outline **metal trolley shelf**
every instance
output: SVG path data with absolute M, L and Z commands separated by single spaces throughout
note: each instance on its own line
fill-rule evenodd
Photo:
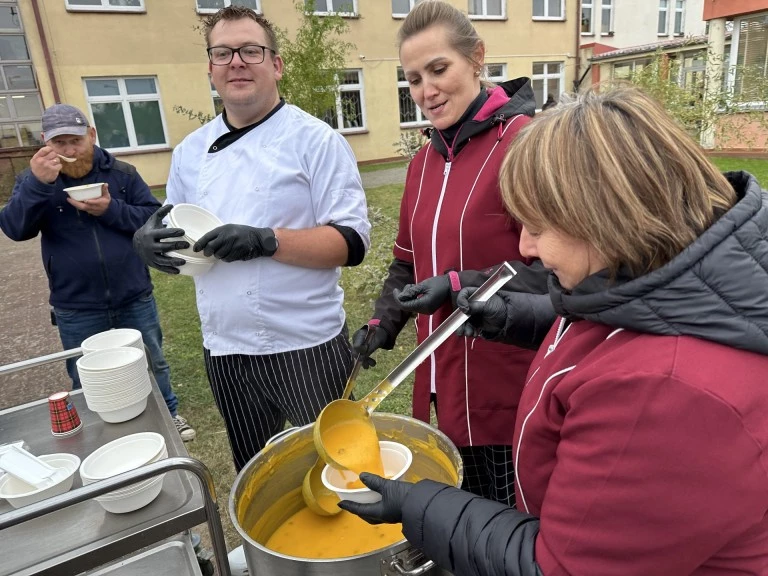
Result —
M 171 419 L 151 371 L 153 390 L 145 412 L 137 418 L 121 424 L 105 424 L 98 415 L 89 410 L 80 391 L 71 392 L 71 397 L 84 424 L 82 432 L 68 438 L 54 438 L 50 432 L 47 399 L 40 400 L 0 411 L 0 443 L 23 439 L 35 454 L 69 452 L 84 458 L 100 446 L 116 438 L 140 431 L 154 431 L 164 434 L 169 454 L 168 458 L 83 487 L 76 473 L 72 491 L 16 510 L 0 500 L 0 575 L 78 575 L 138 551 L 150 558 L 147 548 L 162 542 L 164 547 L 176 535 L 203 522 L 207 522 L 218 573 L 222 576 L 231 576 L 212 474 L 202 462 L 189 457 Z M 162 473 L 166 474 L 162 491 L 156 500 L 144 508 L 127 514 L 109 514 L 95 501 L 95 497 Z M 81 355 L 79 348 L 0 367 L 0 376 Z M 164 566 L 159 573 L 174 573 L 172 566 Z

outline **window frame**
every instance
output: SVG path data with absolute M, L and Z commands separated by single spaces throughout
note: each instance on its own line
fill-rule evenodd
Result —
M 154 75 L 140 75 L 138 76 L 104 76 L 82 77 L 83 88 L 87 103 L 89 117 L 92 125 L 96 128 L 97 143 L 100 147 L 99 128 L 95 122 L 92 104 L 107 103 L 120 103 L 126 128 L 128 135 L 129 147 L 107 148 L 111 153 L 134 152 L 144 152 L 162 150 L 167 150 L 170 146 L 168 129 L 161 96 L 158 77 Z M 147 101 L 157 101 L 165 140 L 163 143 L 147 145 L 138 145 L 137 137 L 133 119 L 130 109 L 130 102 L 144 102 Z M 94 80 L 116 80 L 118 84 L 119 96 L 89 96 L 87 82 Z M 125 79 L 134 80 L 150 79 L 154 80 L 156 91 L 154 97 L 150 94 L 128 95 L 125 85 Z
M 674 13 L 674 19 L 672 24 L 673 34 L 675 36 L 683 36 L 685 32 L 685 0 L 675 0 Z M 677 23 L 678 13 L 680 17 L 680 28 L 678 31 Z M 682 5 L 678 8 L 678 1 Z
M 483 14 L 474 15 L 469 13 L 469 7 L 471 0 L 467 0 L 467 7 L 468 17 L 472 20 L 507 20 L 506 9 L 506 0 L 500 0 L 501 10 L 501 15 L 489 15 L 487 6 L 488 0 L 481 0 L 483 8 L 482 7 Z
M 365 98 L 363 72 L 362 68 L 350 68 L 341 70 L 341 74 L 353 73 L 357 73 L 358 81 L 356 84 L 342 84 L 337 80 L 335 90 L 336 96 L 335 107 L 337 128 L 334 129 L 339 133 L 344 135 L 353 134 L 366 133 L 368 129 L 365 102 Z M 362 126 L 348 128 L 344 127 L 344 118 L 342 102 L 342 92 L 359 92 Z
M 486 63 L 485 68 L 486 76 L 487 80 L 496 84 L 499 84 L 508 80 L 507 69 L 507 63 L 506 62 L 502 63 Z M 501 75 L 491 75 L 489 68 L 489 67 L 493 66 L 501 66 Z
M 408 92 L 408 96 L 413 103 L 415 110 L 417 120 L 412 122 L 400 122 L 398 126 L 402 129 L 421 128 L 431 126 L 431 122 L 425 118 L 420 108 L 413 100 L 410 95 L 410 88 L 407 79 L 400 81 L 402 80 L 397 79 L 398 101 L 398 117 L 400 118 L 401 114 L 400 105 L 400 89 L 405 88 Z M 402 66 L 396 66 L 396 79 L 398 71 L 402 71 Z
M 659 0 L 658 10 L 657 27 L 657 36 L 669 36 L 669 28 L 670 20 L 669 16 L 670 12 L 670 0 Z M 664 27 L 664 31 L 659 31 L 660 25 L 661 24 L 662 12 L 664 15 L 665 23 Z M 666 6 L 662 9 L 662 3 L 666 1 Z
M 613 0 L 600 0 L 600 22 L 601 26 L 600 31 L 600 36 L 604 36 L 608 37 L 614 35 L 614 31 L 613 27 L 614 21 L 614 5 Z M 609 10 L 608 27 L 608 32 L 603 32 L 602 28 L 604 21 L 603 17 L 606 9 Z M 598 0 L 594 0 L 595 2 Z
M 215 8 L 200 8 L 198 5 L 197 0 L 195 0 L 197 14 L 213 14 L 219 10 Z M 262 0 L 255 0 L 257 7 L 254 12 L 258 14 L 263 14 L 262 7 Z M 225 8 L 231 5 L 232 0 L 223 0 Z
M 565 61 L 531 61 L 531 70 L 532 72 L 530 77 L 532 89 L 535 80 L 542 80 L 545 92 L 542 96 L 542 105 L 547 99 L 548 94 L 546 91 L 547 82 L 548 80 L 557 78 L 559 82 L 558 88 L 559 92 L 556 96 L 559 98 L 565 91 Z M 544 66 L 544 72 L 540 74 L 533 74 L 533 67 L 538 64 Z M 549 73 L 549 65 L 558 65 L 558 74 L 553 74 Z M 542 108 L 536 108 L 536 112 L 540 112 Z M 535 88 L 534 90 L 534 98 L 535 96 Z
M 393 10 L 392 14 L 392 18 L 398 19 L 402 19 L 406 18 L 408 14 L 396 13 Z M 421 0 L 408 0 L 409 4 L 409 12 L 414 9 L 415 4 L 416 4 Z M 391 4 L 391 0 L 390 1 L 390 6 Z
M 128 12 L 133 13 L 146 13 L 146 0 L 139 0 L 140 6 L 113 6 L 109 4 L 109 0 L 101 0 L 101 6 L 89 5 L 83 5 L 71 4 L 71 0 L 65 0 L 65 9 L 69 12 L 113 12 L 124 13 Z
M 581 4 L 580 17 L 580 31 L 581 36 L 594 36 L 594 5 L 596 1 L 603 1 L 601 0 L 582 0 Z M 585 32 L 581 29 L 583 25 L 583 16 L 585 8 L 588 8 L 590 13 L 589 20 L 589 30 Z
M 545 16 L 538 16 L 533 13 L 533 2 L 536 0 L 532 0 L 532 21 L 565 21 L 565 0 L 560 0 L 560 16 L 555 17 L 548 14 L 549 10 L 549 4 L 548 0 L 544 0 L 544 8 Z
M 727 76 L 727 89 L 732 93 L 736 88 L 736 74 L 738 63 L 739 49 L 739 45 L 741 37 L 741 24 L 745 20 L 762 17 L 764 18 L 768 17 L 768 11 L 762 11 L 741 16 L 733 19 L 733 27 L 729 53 L 728 70 L 723 72 L 724 76 Z M 741 104 L 741 108 L 747 109 L 762 110 L 766 108 L 765 102 L 758 101 Z M 766 66 L 768 66 L 768 54 L 766 57 Z M 768 27 L 768 22 L 765 26 Z
M 352 3 L 353 11 L 351 12 L 346 11 L 342 12 L 334 10 L 327 11 L 314 11 L 313 14 L 319 16 L 326 16 L 337 15 L 343 17 L 359 17 L 358 4 L 358 0 L 324 0 L 328 4 L 334 4 L 338 3 L 342 5 Z M 256 0 L 259 2 L 261 0 Z

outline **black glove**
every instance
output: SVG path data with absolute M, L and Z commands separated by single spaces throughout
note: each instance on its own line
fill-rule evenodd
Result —
M 338 504 L 339 508 L 357 515 L 370 524 L 390 523 L 390 524 L 402 522 L 402 509 L 406 499 L 413 485 L 412 483 L 398 480 L 389 480 L 374 474 L 362 472 L 359 479 L 369 488 L 381 494 L 383 500 L 370 504 L 363 504 L 347 500 L 343 500 Z
M 370 356 L 375 350 L 384 347 L 392 348 L 389 344 L 391 339 L 389 334 L 383 327 L 373 324 L 368 324 L 355 332 L 352 338 L 352 349 L 363 358 L 362 363 L 363 368 L 367 369 L 376 365 L 376 361 Z
M 447 275 L 442 275 L 429 278 L 418 284 L 408 284 L 401 291 L 397 289 L 393 289 L 393 295 L 400 307 L 405 310 L 413 313 L 428 314 L 432 314 L 442 306 L 445 301 L 449 299 L 451 292 L 451 284 Z
M 162 219 L 169 213 L 174 205 L 165 205 L 156 211 L 141 228 L 136 231 L 133 238 L 133 245 L 135 250 L 146 265 L 169 274 L 179 274 L 179 266 L 184 265 L 186 261 L 180 258 L 176 258 L 165 255 L 166 252 L 176 250 L 189 248 L 189 242 L 182 241 L 161 242 L 161 239 L 174 238 L 184 235 L 184 230 L 179 228 L 168 228 L 162 223 Z
M 269 228 L 259 228 L 238 224 L 225 224 L 210 231 L 201 237 L 195 244 L 193 248 L 195 252 L 203 251 L 204 255 L 208 257 L 212 255 L 226 262 L 245 261 L 264 256 L 271 257 L 277 251 L 278 243 L 273 230 Z
M 461 290 L 457 297 L 457 307 L 469 316 L 469 320 L 458 328 L 456 334 L 460 336 L 474 337 L 478 336 L 490 340 L 497 338 L 505 329 L 507 318 L 507 301 L 496 293 L 484 302 L 474 301 L 470 302 L 469 298 L 477 291 L 477 287 L 469 287 Z

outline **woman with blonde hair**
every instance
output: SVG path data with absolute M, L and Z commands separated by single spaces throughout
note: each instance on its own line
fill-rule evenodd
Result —
M 523 255 L 539 258 L 551 272 L 549 295 L 559 317 L 544 340 L 530 370 L 521 399 L 514 440 L 517 511 L 429 480 L 410 485 L 363 474 L 364 482 L 384 495 L 377 505 L 341 505 L 371 521 L 403 522 L 404 535 L 439 564 L 456 574 L 678 576 L 685 575 L 768 574 L 768 265 L 768 197 L 752 176 L 743 172 L 720 174 L 686 132 L 673 121 L 655 101 L 633 88 L 600 94 L 590 93 L 560 104 L 526 126 L 508 151 L 500 176 L 505 205 L 524 225 L 520 246 Z M 506 293 L 483 304 L 468 303 L 469 287 L 457 299 L 471 315 L 474 327 L 502 339 L 516 321 Z
M 507 146 L 533 115 L 536 105 L 529 78 L 519 78 L 495 86 L 482 81 L 486 49 L 468 17 L 446 1 L 422 1 L 411 10 L 399 32 L 400 60 L 413 100 L 433 126 L 429 140 L 409 165 L 402 201 L 398 234 L 393 250 L 394 258 L 371 320 L 352 336 L 355 351 L 368 357 L 377 348 L 391 349 L 410 316 L 416 312 L 417 339 L 421 343 L 451 312 L 451 298 L 469 278 L 464 271 L 481 270 L 511 259 L 521 269 L 515 285 L 519 290 L 543 290 L 546 286 L 546 270 L 528 268 L 518 249 L 520 226 L 504 212 L 498 185 L 498 173 Z M 510 505 L 514 504 L 514 476 L 511 462 L 513 423 L 525 375 L 535 352 L 485 341 L 456 337 L 442 346 L 416 370 L 413 395 L 413 416 L 429 422 L 431 404 L 435 404 L 438 426 L 459 448 L 464 462 L 464 487 L 472 492 Z M 432 277 L 418 292 L 404 287 Z

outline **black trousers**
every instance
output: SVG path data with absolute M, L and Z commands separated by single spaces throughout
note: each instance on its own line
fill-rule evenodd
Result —
M 352 354 L 346 327 L 336 337 L 315 347 L 275 354 L 254 356 L 246 355 L 213 356 L 204 348 L 204 358 L 208 379 L 218 408 L 224 420 L 237 472 L 264 447 L 268 439 L 283 429 L 287 420 L 296 427 L 313 423 L 320 411 L 330 402 L 341 397 L 352 363 Z

